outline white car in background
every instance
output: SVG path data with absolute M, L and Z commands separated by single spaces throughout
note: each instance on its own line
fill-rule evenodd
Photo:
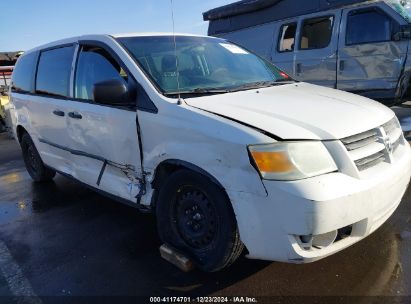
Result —
M 199 36 L 160 34 L 132 34 L 128 35 L 96 35 L 71 38 L 39 47 L 27 52 L 18 60 L 12 80 L 11 101 L 15 109 L 13 130 L 22 148 L 27 169 L 35 182 L 50 181 L 57 172 L 74 179 L 102 193 L 142 210 L 156 212 L 159 235 L 165 243 L 188 256 L 204 271 L 216 271 L 234 263 L 246 246 L 249 258 L 298 263 L 312 262 L 342 250 L 367 236 L 383 224 L 397 208 L 408 185 L 411 173 L 410 145 L 405 141 L 397 119 L 390 109 L 369 99 L 340 91 L 294 81 L 267 61 L 223 39 Z

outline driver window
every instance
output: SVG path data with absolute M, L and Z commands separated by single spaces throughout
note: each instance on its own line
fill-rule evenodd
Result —
M 128 76 L 124 70 L 114 59 L 108 52 L 101 48 L 96 47 L 84 46 L 79 55 L 76 73 L 75 86 L 75 98 L 85 100 L 93 100 L 93 87 L 95 83 L 114 79 L 118 79 L 127 82 L 128 80 Z

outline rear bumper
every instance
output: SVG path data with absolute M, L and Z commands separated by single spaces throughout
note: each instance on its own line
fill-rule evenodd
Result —
M 335 253 L 357 242 L 372 233 L 386 221 L 397 208 L 409 184 L 411 173 L 411 150 L 407 144 L 403 155 L 396 163 L 388 165 L 381 173 L 366 179 L 356 179 L 340 173 L 334 173 L 294 182 L 263 181 L 268 193 L 267 197 L 258 197 L 246 193 L 230 192 L 229 195 L 233 203 L 242 240 L 249 251 L 250 258 L 298 263 L 305 263 L 315 261 Z M 301 240 L 301 236 L 316 236 L 334 232 L 347 227 L 353 230 L 349 235 L 326 246 L 319 248 L 311 247 L 307 250 L 307 245 Z

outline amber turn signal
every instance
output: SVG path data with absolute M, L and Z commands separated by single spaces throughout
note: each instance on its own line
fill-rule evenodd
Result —
M 294 166 L 290 161 L 287 154 L 283 152 L 268 152 L 252 151 L 251 153 L 256 164 L 260 172 L 273 173 L 285 173 L 293 170 Z

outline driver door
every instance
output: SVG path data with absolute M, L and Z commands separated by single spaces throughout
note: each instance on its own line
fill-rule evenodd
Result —
M 73 158 L 74 174 L 78 180 L 115 196 L 131 201 L 136 202 L 136 196 L 139 192 L 138 176 L 141 176 L 140 154 L 136 126 L 136 108 L 131 108 L 126 105 L 105 105 L 96 103 L 93 99 L 93 84 L 108 80 L 118 79 L 126 84 L 134 80 L 129 76 L 124 65 L 113 57 L 108 49 L 98 45 L 82 44 L 78 49 L 76 72 L 74 78 L 74 99 L 70 101 L 69 108 L 67 128 L 74 152 Z

